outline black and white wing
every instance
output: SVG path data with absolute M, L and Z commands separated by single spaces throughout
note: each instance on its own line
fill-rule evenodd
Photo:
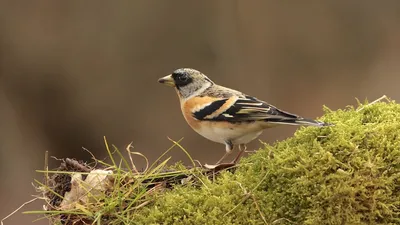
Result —
M 220 99 L 215 101 L 201 109 L 193 113 L 194 117 L 199 120 L 220 121 L 224 121 L 233 123 L 244 122 L 251 122 L 260 121 L 279 124 L 302 125 L 323 126 L 327 125 L 325 123 L 303 118 L 297 115 L 283 111 L 267 103 L 250 96 L 246 95 L 243 97 L 233 96 L 229 98 Z

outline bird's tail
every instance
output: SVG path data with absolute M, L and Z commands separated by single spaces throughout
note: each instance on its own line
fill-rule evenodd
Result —
M 295 125 L 314 126 L 322 127 L 327 126 L 332 126 L 332 124 L 327 123 L 310 119 L 303 118 L 299 117 L 295 118 L 286 118 L 274 119 L 270 119 L 266 120 L 266 122 L 278 125 L 278 124 Z
M 332 124 L 327 123 L 320 121 L 318 121 L 310 119 L 303 118 L 299 118 L 295 120 L 294 123 L 298 125 L 315 126 L 321 127 L 326 126 L 332 126 Z

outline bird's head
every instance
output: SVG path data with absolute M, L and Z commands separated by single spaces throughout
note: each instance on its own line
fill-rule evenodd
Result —
M 185 99 L 195 95 L 199 94 L 206 89 L 214 84 L 208 77 L 199 71 L 189 68 L 181 68 L 176 70 L 171 74 L 166 76 L 159 79 L 158 82 L 175 88 L 180 96 Z

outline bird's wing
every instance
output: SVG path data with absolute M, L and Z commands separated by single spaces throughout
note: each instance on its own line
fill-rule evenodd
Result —
M 296 115 L 285 112 L 267 103 L 250 96 L 245 96 L 245 98 L 241 98 L 237 99 L 235 103 L 223 113 L 222 113 L 218 119 L 226 120 L 231 122 L 252 121 L 279 122 L 284 122 L 289 120 L 291 121 L 301 118 Z
M 244 122 L 251 122 L 260 121 L 277 124 L 300 125 L 323 126 L 329 126 L 330 124 L 300 117 L 300 116 L 283 111 L 265 102 L 253 97 L 247 95 L 239 96 L 234 95 L 228 98 L 215 99 L 203 105 L 192 112 L 194 118 L 198 120 L 215 121 L 224 121 L 233 123 Z
M 299 116 L 285 112 L 267 103 L 250 96 L 240 97 L 234 96 L 229 98 L 223 98 L 215 101 L 207 105 L 201 109 L 193 113 L 194 117 L 199 120 L 223 121 L 232 122 L 246 122 L 256 121 L 275 122 L 291 120 L 302 119 Z

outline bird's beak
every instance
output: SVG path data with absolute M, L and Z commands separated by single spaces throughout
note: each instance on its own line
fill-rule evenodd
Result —
M 163 77 L 158 80 L 158 82 L 164 84 L 168 86 L 174 87 L 175 85 L 174 81 L 172 77 L 172 75 L 168 75 L 164 77 Z

